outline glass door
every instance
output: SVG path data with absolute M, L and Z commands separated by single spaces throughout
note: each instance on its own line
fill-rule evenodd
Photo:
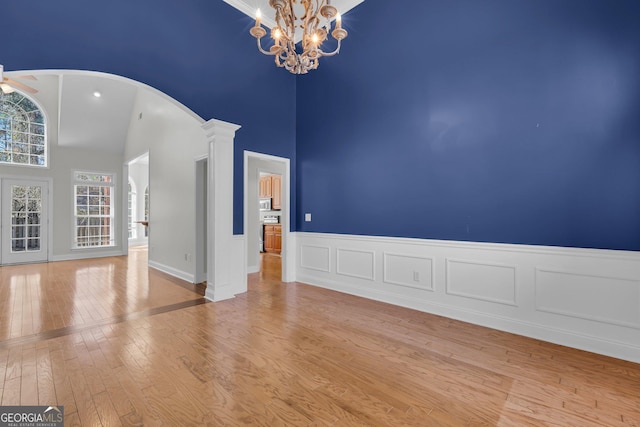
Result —
M 2 264 L 8 264 L 42 262 L 48 261 L 47 227 L 48 223 L 47 214 L 48 185 L 46 181 L 16 180 L 2 180 L 2 187 Z

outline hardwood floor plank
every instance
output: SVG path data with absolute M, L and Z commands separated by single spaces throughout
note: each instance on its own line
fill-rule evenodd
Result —
M 22 377 L 17 377 L 15 378 L 5 380 L 4 385 L 1 406 L 7 406 L 20 405 L 21 399 L 21 391 Z
M 38 394 L 38 405 L 56 405 L 57 400 L 56 395 L 49 349 L 45 347 L 36 349 L 36 356 L 37 360 L 36 369 L 37 386 Z
M 261 272 L 249 276 L 247 293 L 210 305 L 201 296 L 204 286 L 195 287 L 146 267 L 145 252 L 137 251 L 131 256 L 0 268 L 0 403 L 6 405 L 25 403 L 65 405 L 66 425 L 161 426 L 165 425 L 348 426 L 640 426 L 640 365 L 626 362 L 307 285 L 280 282 L 280 257 L 265 254 Z
M 98 415 L 103 426 L 121 426 L 120 416 L 118 414 L 112 402 L 109 394 L 105 391 L 96 395 L 93 395 L 93 399 Z

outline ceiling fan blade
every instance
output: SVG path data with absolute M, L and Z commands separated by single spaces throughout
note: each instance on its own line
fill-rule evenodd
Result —
M 4 94 L 9 94 L 15 91 L 14 90 L 12 87 L 5 83 L 0 83 L 0 88 Z
M 36 81 L 37 79 L 35 76 L 31 75 L 21 75 L 19 76 L 13 76 L 13 78 L 16 78 L 26 80 Z
M 6 82 L 10 85 L 18 89 L 19 89 L 23 90 L 32 94 L 34 94 L 38 92 L 37 90 L 17 81 L 10 78 L 5 78 L 5 82 Z

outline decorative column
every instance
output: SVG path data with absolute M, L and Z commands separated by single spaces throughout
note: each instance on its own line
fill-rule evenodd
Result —
M 233 162 L 235 133 L 241 126 L 218 120 L 212 119 L 202 125 L 209 143 L 207 181 L 207 248 L 207 286 L 205 298 L 214 301 L 219 301 L 231 298 L 236 294 L 231 272 L 233 264 L 231 257 L 233 241 Z

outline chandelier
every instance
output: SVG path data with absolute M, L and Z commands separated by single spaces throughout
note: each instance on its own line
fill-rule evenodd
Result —
M 266 35 L 266 31 L 261 25 L 261 16 L 259 8 L 256 14 L 256 21 L 255 26 L 251 28 L 250 33 L 257 41 L 258 48 L 261 53 L 275 57 L 275 62 L 278 67 L 282 67 L 295 74 L 305 74 L 310 70 L 318 68 L 320 56 L 333 56 L 339 53 L 342 39 L 347 38 L 348 32 L 342 28 L 341 17 L 336 8 L 330 4 L 330 0 L 269 0 L 269 5 L 276 10 L 275 18 L 276 24 L 271 30 L 271 36 L 273 44 L 268 51 L 262 48 L 261 39 Z M 321 45 L 328 37 L 329 33 L 337 42 L 337 47 L 332 51 L 326 52 L 321 49 Z M 302 28 L 302 36 L 301 40 L 302 54 L 296 50 L 296 39 L 295 32 L 296 28 Z M 304 14 L 298 19 L 295 14 L 293 5 L 299 2 L 304 8 Z M 335 17 L 335 27 L 331 32 L 331 21 Z

